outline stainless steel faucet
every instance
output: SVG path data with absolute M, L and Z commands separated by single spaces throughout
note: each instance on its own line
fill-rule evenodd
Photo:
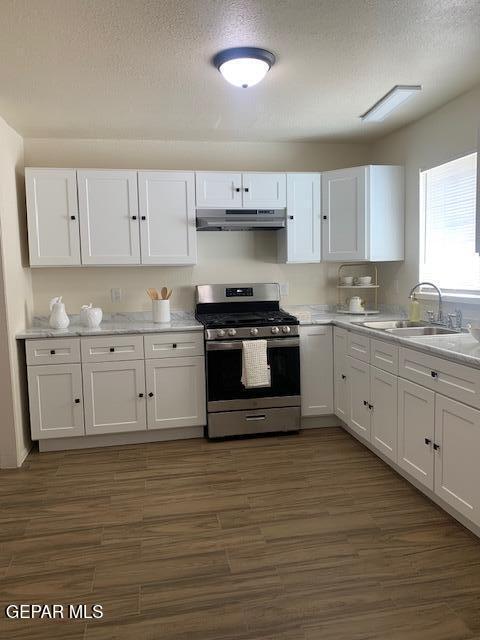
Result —
M 443 324 L 443 302 L 441 290 L 434 284 L 429 282 L 419 282 L 412 288 L 408 297 L 411 298 L 413 294 L 419 287 L 423 286 L 427 286 L 431 287 L 437 291 L 438 297 L 438 311 L 436 321 L 429 313 L 429 320 L 435 322 L 439 324 Z

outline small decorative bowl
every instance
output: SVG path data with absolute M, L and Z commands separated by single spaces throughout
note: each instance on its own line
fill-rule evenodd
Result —
M 341 279 L 341 284 L 345 286 L 351 286 L 353 283 L 353 276 L 342 276 Z
M 357 280 L 358 285 L 367 286 L 365 285 L 370 285 L 372 281 L 372 276 L 359 276 L 357 279 Z

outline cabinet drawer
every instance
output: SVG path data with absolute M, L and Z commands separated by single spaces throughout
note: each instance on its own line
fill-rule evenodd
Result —
M 100 336 L 102 337 L 81 338 L 81 346 L 82 362 L 107 362 L 133 360 L 143 359 L 144 355 L 143 346 L 143 340 L 142 336 Z
M 398 347 L 390 343 L 374 339 L 370 339 L 370 363 L 376 367 L 383 370 L 396 375 L 398 374 Z
M 349 332 L 348 336 L 347 347 L 347 355 L 360 360 L 368 363 L 370 360 L 370 340 L 368 337 L 358 334 Z
M 204 355 L 204 347 L 203 332 L 200 331 L 196 332 L 182 332 L 172 333 L 168 332 L 144 336 L 145 356 L 146 359 L 155 358 L 180 357 L 193 356 L 200 356 Z
M 405 378 L 459 401 L 478 408 L 480 407 L 480 370 L 451 362 L 438 357 L 432 356 L 410 349 L 401 348 L 399 360 L 399 376 Z
M 60 338 L 58 339 L 26 340 L 26 359 L 28 365 L 57 364 L 80 363 L 80 338 Z

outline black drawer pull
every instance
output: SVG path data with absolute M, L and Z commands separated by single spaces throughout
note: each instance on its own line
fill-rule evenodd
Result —
M 144 394 L 143 393 L 139 393 L 139 398 L 143 398 L 144 396 Z
M 55 355 L 55 353 L 56 353 L 54 349 L 51 349 L 50 352 L 51 355 Z
M 144 215 L 142 215 L 141 218 L 141 220 L 144 220 L 142 221 L 146 220 L 146 216 Z
M 76 404 L 79 404 L 80 403 L 80 399 L 78 398 L 76 398 L 75 401 Z
M 425 444 L 429 446 L 429 444 L 430 446 L 432 442 L 431 439 L 427 438 L 425 438 Z
M 431 371 L 431 374 L 432 378 L 437 378 L 438 376 L 438 372 L 434 371 Z
M 341 377 L 344 381 L 346 379 L 346 375 L 345 374 L 341 374 Z
M 71 214 L 70 219 L 73 220 L 71 221 L 76 220 L 76 216 L 72 215 Z
M 150 398 L 154 396 L 154 393 L 153 392 L 149 392 L 148 396 L 150 397 Z
M 323 220 L 327 220 L 327 216 L 325 214 L 323 217 Z
M 236 192 L 240 192 L 241 189 L 238 187 L 236 187 L 235 190 Z
M 135 216 L 132 216 L 132 220 L 137 220 L 137 216 L 133 215 Z
M 249 188 L 247 187 L 243 190 L 248 193 L 249 192 Z
M 434 450 L 437 451 L 440 449 L 440 445 L 439 445 L 435 443 L 433 445 Z
M 368 403 L 365 399 L 363 402 L 364 406 L 368 406 Z
M 368 408 L 371 410 L 375 409 L 373 408 L 375 407 L 371 404 L 368 404 Z
M 294 220 L 294 216 L 293 215 L 289 215 L 288 217 L 290 220 Z
M 176 349 L 177 347 L 177 343 L 173 343 L 172 346 L 173 349 Z
M 114 347 L 110 347 L 109 350 L 112 354 L 115 350 L 115 349 Z

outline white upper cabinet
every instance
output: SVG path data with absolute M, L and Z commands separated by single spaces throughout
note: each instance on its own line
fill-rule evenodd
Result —
M 64 266 L 80 264 L 80 247 L 76 173 L 74 169 L 41 169 L 26 168 L 25 172 L 30 266 Z
M 243 194 L 242 185 L 242 174 L 229 172 L 196 172 L 196 208 L 242 208 L 242 198 Z
M 242 184 L 243 182 L 243 207 L 253 209 L 281 209 L 286 207 L 286 175 L 283 173 L 243 173 Z
M 293 173 L 287 175 L 287 212 L 286 229 L 280 231 L 278 235 L 279 247 L 279 260 L 288 263 L 319 263 L 321 258 L 321 181 L 319 173 Z
M 286 173 L 260 173 L 210 172 L 196 172 L 196 208 L 242 209 L 280 209 L 286 207 Z
M 404 260 L 404 186 L 403 167 L 371 165 L 331 171 L 322 174 L 323 260 L 328 261 L 387 261 Z
M 79 170 L 77 173 L 81 239 L 82 264 L 91 265 L 124 265 L 140 263 L 140 249 L 138 208 L 137 171 L 105 170 Z
M 164 265 L 182 265 L 195 264 L 197 255 L 196 244 L 195 195 L 194 172 L 145 171 L 138 174 L 141 254 L 141 264 Z

